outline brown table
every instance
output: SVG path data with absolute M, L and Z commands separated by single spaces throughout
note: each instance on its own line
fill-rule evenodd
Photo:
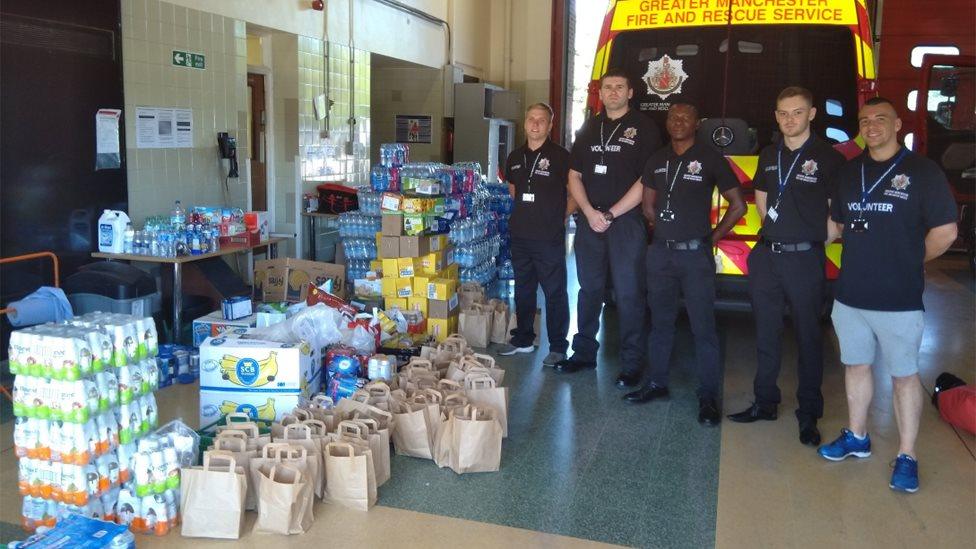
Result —
M 182 333 L 182 264 L 221 256 L 254 251 L 254 249 L 267 246 L 269 258 L 277 257 L 277 244 L 288 239 L 284 237 L 272 237 L 252 246 L 233 246 L 223 247 L 218 251 L 204 254 L 173 257 L 163 257 L 128 254 L 120 254 L 95 252 L 90 255 L 95 258 L 111 260 L 123 260 L 152 263 L 169 264 L 173 265 L 173 285 L 172 312 L 174 341 L 178 341 Z

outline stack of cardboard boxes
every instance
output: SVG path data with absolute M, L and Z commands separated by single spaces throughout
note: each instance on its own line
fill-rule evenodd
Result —
M 405 311 L 412 310 L 419 311 L 426 320 L 426 333 L 440 341 L 457 331 L 459 310 L 457 293 L 459 274 L 458 264 L 453 263 L 453 255 L 446 234 L 430 235 L 408 235 L 406 227 L 407 219 L 403 212 L 383 211 L 382 233 L 378 236 L 380 257 L 378 269 L 382 274 L 380 281 L 380 290 L 386 309 L 398 308 Z

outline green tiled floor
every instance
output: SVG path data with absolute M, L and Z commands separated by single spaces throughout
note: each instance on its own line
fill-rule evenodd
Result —
M 694 351 L 687 325 L 679 328 L 671 401 L 634 405 L 621 401 L 622 392 L 612 385 L 620 368 L 612 356 L 617 355 L 614 341 L 602 349 L 600 369 L 565 376 L 537 365 L 547 350 L 500 360 L 510 392 L 510 435 L 504 444 L 500 473 L 457 476 L 448 469 L 438 469 L 430 461 L 397 456 L 393 460 L 393 479 L 382 488 L 378 504 L 607 542 L 644 547 L 711 547 L 714 541 L 720 436 L 719 429 L 701 427 L 697 422 L 696 382 L 691 372 Z M 615 340 L 614 311 L 610 309 L 605 330 Z

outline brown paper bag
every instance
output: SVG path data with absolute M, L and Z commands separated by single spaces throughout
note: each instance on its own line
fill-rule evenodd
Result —
M 205 452 L 202 466 L 183 468 L 181 472 L 181 506 L 182 520 L 181 535 L 185 537 L 201 537 L 231 539 L 240 538 L 244 505 L 247 489 L 247 477 L 243 469 L 239 467 L 231 454 L 219 451 Z M 226 465 L 215 465 L 224 461 Z
M 273 422 L 271 425 L 271 435 L 272 441 L 283 437 L 285 429 L 288 425 L 299 424 L 301 420 L 292 413 L 286 413 L 281 418 L 280 422 Z
M 497 471 L 500 466 L 502 431 L 492 408 L 482 409 L 473 406 L 452 411 L 451 420 L 451 469 L 460 474 L 476 472 L 486 472 Z
M 245 413 L 239 412 L 235 412 L 226 415 L 226 425 L 217 428 L 218 434 L 224 430 L 229 429 L 241 431 L 245 432 L 248 436 L 247 445 L 249 450 L 256 450 L 260 451 L 262 447 L 271 442 L 271 434 L 260 434 L 260 430 L 258 424 L 251 420 L 250 416 Z
M 366 427 L 376 472 L 376 481 L 377 487 L 381 486 L 391 478 L 390 449 L 390 437 L 389 430 L 380 427 L 380 423 L 374 419 L 370 418 L 354 418 L 352 421 L 362 424 Z
M 474 375 L 465 379 L 465 394 L 470 404 L 479 408 L 490 408 L 494 410 L 498 421 L 502 429 L 502 437 L 507 437 L 507 423 L 508 395 L 506 387 L 498 387 L 493 378 Z
M 459 316 L 459 328 L 461 333 L 470 346 L 478 348 L 486 348 L 490 342 L 490 336 L 492 324 L 492 311 L 488 306 L 475 303 L 465 308 L 461 309 Z
M 537 309 L 534 318 L 533 325 L 533 329 L 535 336 L 534 345 L 538 346 L 540 344 L 541 328 L 541 309 Z M 509 335 L 517 328 L 517 316 L 513 310 L 509 316 L 508 324 L 506 331 Z
M 383 471 L 382 456 L 377 455 L 377 452 L 382 452 L 380 437 L 375 433 L 371 434 L 367 421 L 373 421 L 368 419 L 352 419 L 341 422 L 337 435 L 336 442 L 347 442 L 354 445 L 358 449 L 368 449 L 371 453 L 377 487 L 381 484 L 380 479 L 384 482 L 389 478 L 388 471 Z M 387 448 L 387 464 L 389 458 Z
M 300 423 L 286 426 L 282 437 L 273 441 L 280 442 L 295 446 L 299 446 L 305 449 L 307 454 L 307 477 L 315 488 L 316 495 L 324 494 L 324 488 L 318 488 L 323 484 L 325 477 L 322 453 L 320 442 L 313 438 L 311 427 Z
M 246 471 L 249 470 L 249 464 L 251 459 L 257 457 L 259 451 L 255 450 L 248 450 L 246 434 L 242 431 L 232 430 L 225 430 L 218 435 L 214 442 L 213 450 L 227 452 L 234 456 L 236 463 Z M 256 486 L 252 483 L 248 483 L 245 501 L 245 510 L 252 510 L 256 509 L 257 499 Z
M 500 300 L 496 299 L 491 299 L 488 304 L 492 312 L 492 328 L 490 334 L 490 342 L 495 343 L 506 343 L 509 339 L 508 326 L 510 313 L 508 305 Z
M 464 388 L 459 382 L 449 379 L 443 379 L 439 380 L 436 388 L 445 398 L 453 394 L 463 393 Z
M 265 465 L 259 468 L 259 485 L 257 490 L 261 503 L 254 531 L 260 533 L 270 533 L 286 535 L 304 533 L 311 527 L 313 520 L 313 502 L 312 487 L 299 469 L 289 464 L 279 463 Z
M 490 375 L 495 380 L 496 385 L 500 386 L 504 380 L 505 370 L 498 368 L 494 357 L 486 354 L 475 353 L 468 359 L 474 361 L 479 365 L 487 369 Z
M 466 282 L 461 284 L 458 290 L 459 303 L 461 308 L 467 307 L 473 304 L 481 304 L 485 303 L 485 291 L 483 286 L 476 282 Z
M 426 403 L 414 403 L 412 399 L 391 401 L 393 408 L 392 412 L 395 428 L 392 432 L 391 436 L 396 454 L 428 459 L 432 459 L 432 449 L 430 443 L 430 429 Z
M 283 463 L 296 467 L 308 480 L 308 456 L 306 448 L 283 443 L 270 443 L 263 448 L 260 455 L 250 460 L 248 472 L 248 482 L 256 487 L 260 481 L 260 468 L 268 466 Z M 258 511 L 260 507 L 260 498 L 258 498 Z
M 333 442 L 327 445 L 325 454 L 327 478 L 327 486 L 326 501 L 351 508 L 365 511 L 375 504 L 377 495 L 376 489 L 375 468 L 372 462 L 372 456 L 369 449 L 362 450 L 346 442 Z

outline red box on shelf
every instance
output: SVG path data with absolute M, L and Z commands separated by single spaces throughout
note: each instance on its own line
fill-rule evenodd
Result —
M 220 236 L 219 241 L 221 248 L 228 247 L 240 247 L 255 246 L 260 243 L 260 237 L 259 233 L 246 232 L 231 236 Z

